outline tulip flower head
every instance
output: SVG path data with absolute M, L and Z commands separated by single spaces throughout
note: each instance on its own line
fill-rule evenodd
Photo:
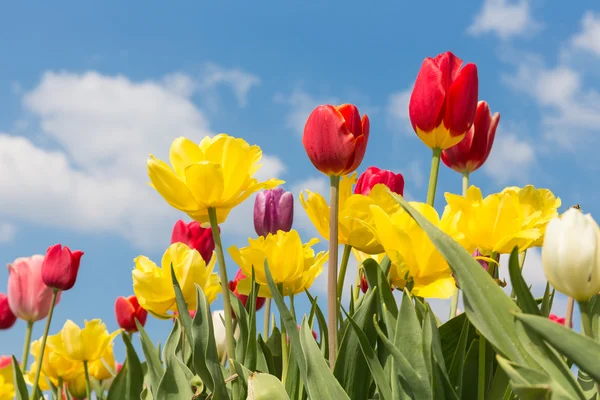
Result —
M 560 317 L 554 314 L 550 314 L 549 317 L 550 320 L 562 325 L 565 325 L 566 321 L 564 317 Z M 571 320 L 571 326 L 570 326 L 572 329 L 572 322 Z
M 457 172 L 462 173 L 471 173 L 481 167 L 487 159 L 491 151 L 495 136 L 496 130 L 500 120 L 500 113 L 495 113 L 492 117 L 488 104 L 484 101 L 480 101 L 477 106 L 474 122 L 462 140 L 456 145 L 446 149 L 442 153 L 441 158 L 445 165 Z
M 89 372 L 90 376 L 100 381 L 104 381 L 109 379 L 116 375 L 116 362 L 114 357 L 113 346 L 113 342 L 107 346 L 105 351 L 101 358 L 97 360 L 90 363 L 88 367 Z
M 285 182 L 275 179 L 259 182 L 253 177 L 259 169 L 262 152 L 259 146 L 250 146 L 245 140 L 222 134 L 211 137 L 205 137 L 198 145 L 188 139 L 182 137 L 175 139 L 170 150 L 170 167 L 164 162 L 151 155 L 148 161 L 148 172 L 152 185 L 171 206 L 186 213 L 193 219 L 208 227 L 209 221 L 208 208 L 215 208 L 217 217 L 217 223 L 223 223 L 232 209 L 241 203 L 254 193 L 264 189 L 271 189 Z
M 409 116 L 414 130 L 421 140 L 432 149 L 446 149 L 459 143 L 464 137 L 473 123 L 477 107 L 478 93 L 478 78 L 476 64 L 470 63 L 463 66 L 463 61 L 450 52 L 445 52 L 433 58 L 426 58 L 423 62 L 414 86 L 409 103 Z
M 0 330 L 5 330 L 11 328 L 15 323 L 17 318 L 11 310 L 9 304 L 8 296 L 4 293 L 0 293 Z
M 220 290 L 220 280 L 217 274 L 213 273 L 216 257 L 212 258 L 208 264 L 204 261 L 199 252 L 182 243 L 173 243 L 164 253 L 160 267 L 145 256 L 140 256 L 135 259 L 135 268 L 132 272 L 134 292 L 140 306 L 156 317 L 169 320 L 177 309 L 174 289 L 171 274 L 171 267 L 173 268 L 187 305 L 191 311 L 196 309 L 196 285 L 201 287 L 209 302 L 214 301 Z
M 56 350 L 64 348 L 61 333 L 48 336 L 47 339 L 42 365 L 42 373 L 56 385 L 59 379 L 66 381 L 72 380 L 84 373 L 83 364 L 79 361 L 72 360 L 68 356 Z M 34 358 L 32 366 L 36 366 L 39 359 L 42 338 L 31 343 L 30 352 Z
M 309 116 L 305 125 L 302 142 L 308 156 L 313 165 L 321 172 L 330 176 L 341 176 L 346 175 L 356 170 L 362 161 L 366 150 L 370 128 L 369 118 L 366 114 L 361 118 L 356 106 L 349 104 L 344 104 L 339 106 L 327 105 L 321 105 L 314 109 Z
M 105 325 L 100 319 L 95 319 L 90 321 L 85 321 L 84 328 L 81 328 L 72 321 L 67 319 L 60 333 L 61 340 L 56 342 L 55 351 L 68 359 L 75 361 L 84 361 L 93 362 L 102 359 L 114 339 L 120 333 L 120 329 L 109 334 Z
M 226 351 L 226 331 L 225 326 L 223 321 L 225 315 L 223 310 L 216 310 L 211 312 L 212 322 L 214 333 L 218 356 L 219 359 L 222 359 Z M 234 336 L 236 339 L 239 338 L 240 331 L 238 326 L 235 331 Z
M 368 196 L 372 189 L 377 184 L 383 184 L 389 188 L 392 192 L 403 195 L 404 189 L 404 179 L 402 174 L 395 174 L 388 170 L 381 170 L 375 166 L 371 166 L 364 172 L 360 176 L 355 186 L 354 191 L 355 194 L 360 194 Z
M 147 318 L 148 312 L 140 306 L 136 296 L 133 295 L 126 298 L 122 296 L 118 297 L 115 302 L 115 313 L 118 324 L 124 330 L 128 332 L 134 332 L 138 331 L 136 320 L 144 327 Z
M 84 374 L 82 374 L 75 378 L 76 379 L 71 380 L 66 383 L 66 387 L 71 396 L 75 399 L 85 399 L 87 394 L 86 391 L 86 379 Z
M 270 233 L 275 234 L 278 230 L 287 231 L 291 229 L 293 221 L 293 210 L 294 200 L 291 192 L 286 192 L 281 188 L 270 189 L 258 193 L 255 200 L 254 207 L 254 225 L 256 233 L 260 236 L 265 236 Z
M 49 287 L 64 291 L 72 288 L 75 284 L 80 264 L 80 259 L 84 253 L 78 250 L 73 252 L 66 246 L 62 247 L 59 243 L 48 248 L 42 267 L 42 277 L 45 284 Z
M 255 280 L 260 286 L 258 295 L 262 297 L 272 297 L 266 277 L 264 265 L 266 260 L 275 284 L 282 284 L 285 295 L 300 293 L 311 286 L 317 276 L 322 272 L 323 264 L 327 261 L 328 253 L 322 252 L 316 254 L 312 248 L 314 244 L 318 243 L 318 239 L 313 239 L 303 245 L 297 231 L 291 230 L 290 232 L 278 231 L 276 235 L 271 234 L 257 239 L 248 239 L 249 246 L 239 249 L 235 246 L 229 247 L 229 254 L 238 265 L 246 276 L 252 276 L 252 268 L 254 268 Z M 237 288 L 238 292 L 246 295 L 250 292 L 252 283 L 250 278 L 238 280 Z
M 11 400 L 15 397 L 14 376 L 12 365 L 12 357 L 8 356 L 0 356 L 0 400 Z
M 362 293 L 366 293 L 368 291 L 369 287 L 366 277 L 364 274 L 364 273 L 361 274 L 360 287 Z
M 212 257 L 215 246 L 211 227 L 203 228 L 197 221 L 193 221 L 186 224 L 183 220 L 178 220 L 173 229 L 171 240 L 171 244 L 180 242 L 185 244 L 189 247 L 198 251 L 207 264 L 209 263 Z
M 13 263 L 8 265 L 9 276 L 8 281 L 8 291 L 7 293 L 9 306 L 15 316 L 23 320 L 30 322 L 39 321 L 47 316 L 50 308 L 53 293 L 52 289 L 45 284 L 43 280 L 42 265 L 44 261 L 44 256 L 40 255 L 35 255 L 30 257 L 16 259 Z M 58 305 L 60 298 L 60 292 L 55 300 Z
M 589 214 L 585 215 L 576 209 L 570 208 L 560 217 L 553 219 L 548 223 L 542 249 L 542 263 L 547 280 L 556 290 L 580 302 L 588 300 L 600 291 L 600 230 L 594 220 Z
M 248 301 L 248 296 L 240 293 L 237 289 L 238 281 L 248 278 L 240 268 L 236 274 L 233 281 L 229 281 L 229 288 L 234 294 L 240 300 L 244 307 L 245 307 Z M 257 297 L 255 307 L 256 305 L 256 311 L 260 310 L 263 307 L 266 300 L 264 297 Z

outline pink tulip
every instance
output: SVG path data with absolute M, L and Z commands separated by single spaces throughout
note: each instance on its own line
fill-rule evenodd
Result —
M 42 265 L 45 258 L 41 255 L 35 255 L 30 257 L 16 259 L 13 263 L 8 265 L 9 274 L 8 283 L 8 298 L 9 306 L 13 313 L 19 318 L 26 321 L 31 322 L 39 321 L 47 316 L 49 311 L 53 290 L 45 285 L 42 279 Z M 56 305 L 60 300 L 60 294 L 56 299 Z

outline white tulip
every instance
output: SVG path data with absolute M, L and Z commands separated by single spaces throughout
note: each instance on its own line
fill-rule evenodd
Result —
M 226 329 L 223 321 L 224 317 L 224 310 L 216 310 L 212 312 L 212 320 L 215 339 L 218 355 L 220 360 L 226 352 Z M 239 336 L 239 325 L 234 332 L 234 337 L 237 339 Z
M 589 214 L 585 215 L 576 209 L 570 209 L 561 216 L 550 221 L 547 226 L 542 251 L 542 262 L 547 280 L 557 290 L 578 301 L 586 301 L 600 291 L 600 229 L 594 220 Z

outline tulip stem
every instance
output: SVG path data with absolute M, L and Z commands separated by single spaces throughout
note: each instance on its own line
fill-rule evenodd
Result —
M 216 209 L 211 207 L 208 211 L 217 258 L 223 298 L 224 308 L 224 318 L 226 333 L 226 350 L 229 358 L 235 361 L 235 345 L 232 318 L 230 293 L 228 285 L 228 280 L 226 267 L 217 219 Z M 235 372 L 233 363 L 230 363 L 230 368 L 233 374 Z
M 485 400 L 486 384 L 486 373 L 485 369 L 486 365 L 486 340 L 480 332 L 479 345 L 479 360 L 478 365 L 479 363 L 478 374 L 478 400 Z
M 588 302 L 586 301 L 578 301 L 579 306 L 581 315 L 581 319 L 583 330 L 586 336 L 594 340 L 594 333 L 592 328 L 592 324 L 589 311 Z
M 21 368 L 23 372 L 26 370 L 27 366 L 29 352 L 32 332 L 32 330 L 34 322 L 32 321 L 28 321 L 26 330 L 24 346 L 22 359 Z
M 31 400 L 35 400 L 36 393 L 38 389 L 40 376 L 41 374 L 42 364 L 45 348 L 54 309 L 56 304 L 56 300 L 60 289 L 53 288 L 53 292 L 52 296 L 49 310 L 42 340 L 38 357 L 35 375 L 33 383 L 33 390 L 31 396 Z
M 572 297 L 568 297 L 566 314 L 565 319 L 565 326 L 569 328 L 573 327 L 572 326 L 572 323 L 574 307 L 574 300 Z
M 88 368 L 88 362 L 89 361 L 85 360 L 83 362 L 85 378 L 86 391 L 87 399 L 91 399 L 91 389 L 89 373 Z
M 282 357 L 282 373 L 281 380 L 284 386 L 286 382 L 287 377 L 289 352 L 288 346 L 288 342 L 287 331 L 282 317 L 280 321 L 281 327 L 281 335 Z M 280 283 L 279 290 L 282 296 L 284 295 L 283 287 Z
M 63 379 L 62 377 L 58 377 L 58 380 L 56 388 L 56 399 L 62 399 L 63 385 Z
M 460 288 L 456 287 L 452 296 L 451 301 L 449 319 L 456 317 L 460 292 Z M 468 189 L 470 173 L 466 171 L 462 173 L 462 196 L 466 198 Z
M 463 197 L 466 197 L 469 185 L 469 181 L 470 173 L 468 172 L 463 172 L 462 177 L 462 193 Z
M 263 334 L 265 342 L 267 340 L 269 336 L 270 320 L 271 298 L 267 298 L 265 302 L 264 317 L 264 325 Z
M 331 371 L 334 369 L 337 351 L 337 315 L 338 311 L 337 294 L 337 277 L 338 255 L 338 222 L 339 192 L 340 176 L 330 176 L 330 220 L 329 243 L 328 281 L 328 314 L 329 360 Z
M 337 298 L 340 303 L 342 297 L 345 278 L 348 264 L 351 252 L 352 246 L 346 244 L 344 246 L 344 250 L 343 254 L 339 273 L 337 283 Z M 338 312 L 339 314 L 339 307 Z
M 439 169 L 440 163 L 440 159 L 442 150 L 438 148 L 432 150 L 432 158 L 430 174 L 427 196 L 427 204 L 434 207 L 434 204 L 436 191 Z

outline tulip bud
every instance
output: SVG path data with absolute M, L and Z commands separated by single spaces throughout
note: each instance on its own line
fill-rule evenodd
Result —
M 246 400 L 261 400 L 284 399 L 289 398 L 285 388 L 281 381 L 273 375 L 266 373 L 254 372 L 250 372 L 248 379 L 248 394 Z
M 356 106 L 349 104 L 344 104 L 339 106 L 323 105 L 319 106 L 312 111 L 307 120 L 304 130 L 302 142 L 309 158 L 315 167 L 324 174 L 331 176 L 340 176 L 349 174 L 358 168 L 365 154 L 370 128 L 369 120 L 366 114 L 361 118 Z
M 404 179 L 402 174 L 395 174 L 388 170 L 381 170 L 375 166 L 371 166 L 361 174 L 354 189 L 354 193 L 368 196 L 373 187 L 377 184 L 385 184 L 392 192 L 403 195 L 404 187 Z
M 369 287 L 368 283 L 364 274 L 361 275 L 360 288 L 362 292 L 362 293 L 366 293 L 368 291 Z
M 192 249 L 197 250 L 205 261 L 207 264 L 211 260 L 215 246 L 211 228 L 202 228 L 199 222 L 193 221 L 187 224 L 182 220 L 178 220 L 175 225 L 172 233 L 171 244 L 180 242 L 185 244 Z
M 216 310 L 212 312 L 212 321 L 217 351 L 219 359 L 222 359 L 226 351 L 226 331 L 224 323 L 224 310 Z M 234 337 L 237 339 L 240 333 L 239 326 L 235 329 Z
M 256 233 L 260 236 L 267 236 L 269 233 L 276 234 L 279 229 L 288 233 L 291 229 L 293 221 L 293 210 L 294 200 L 291 192 L 286 192 L 281 188 L 277 188 L 270 190 L 266 190 L 258 193 L 255 200 L 254 209 L 254 225 Z
M 455 145 L 461 141 L 473 123 L 477 107 L 478 93 L 478 84 L 477 69 L 474 63 L 468 63 L 461 68 L 463 61 L 450 52 L 445 52 L 433 58 L 425 58 L 416 80 L 409 104 L 409 115 L 413 128 L 421 140 L 429 147 L 433 149 L 446 149 Z
M 84 253 L 78 250 L 73 252 L 66 246 L 62 247 L 59 243 L 48 248 L 47 252 L 42 265 L 42 278 L 45 284 L 49 287 L 64 291 L 72 288 L 75 284 L 80 264 L 80 259 Z
M 237 289 L 237 285 L 239 281 L 243 279 L 247 279 L 246 275 L 245 275 L 241 269 L 236 273 L 233 281 L 229 281 L 229 288 L 234 294 L 240 300 L 244 307 L 246 306 L 248 300 L 248 296 L 239 293 Z M 264 297 L 256 297 L 256 311 L 260 310 L 263 307 L 266 300 Z M 233 314 L 233 309 L 231 314 Z
M 126 298 L 121 296 L 116 299 L 115 304 L 115 313 L 118 324 L 121 328 L 128 332 L 137 332 L 138 330 L 135 320 L 137 319 L 140 324 L 144 326 L 147 318 L 148 312 L 140 306 L 136 296 L 133 295 Z
M 597 224 L 589 214 L 585 215 L 576 209 L 570 208 L 560 217 L 555 218 L 550 221 L 546 228 L 542 251 L 542 262 L 547 280 L 558 291 L 580 302 L 586 301 L 600 291 L 600 231 Z
M 8 296 L 4 293 L 0 293 L 0 330 L 5 330 L 11 328 L 15 324 L 17 317 L 14 315 L 9 306 Z
M 445 165 L 457 172 L 462 173 L 470 173 L 481 167 L 487 159 L 491 151 L 495 136 L 495 134 L 500 118 L 500 113 L 495 113 L 492 117 L 488 104 L 484 101 L 480 101 L 477 106 L 475 118 L 473 124 L 463 139 L 458 144 L 447 149 L 442 152 L 441 158 Z

